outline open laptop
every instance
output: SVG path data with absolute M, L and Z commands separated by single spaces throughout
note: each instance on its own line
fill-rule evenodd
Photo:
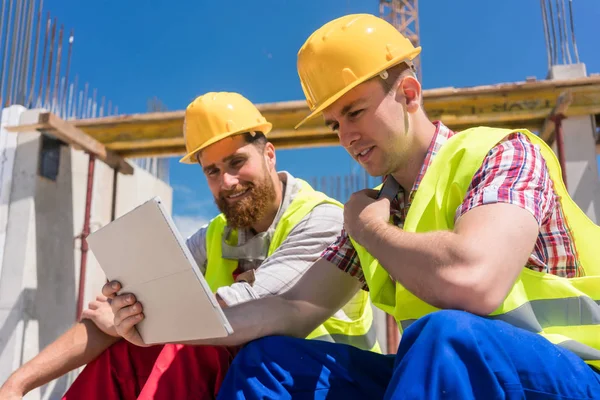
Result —
M 234 332 L 173 221 L 159 197 L 154 197 L 131 211 L 91 234 L 87 239 L 90 247 L 108 279 L 119 281 L 123 287 L 120 293 L 133 293 L 142 305 L 145 318 L 137 326 L 139 333 L 146 344 L 177 342 L 227 336 Z

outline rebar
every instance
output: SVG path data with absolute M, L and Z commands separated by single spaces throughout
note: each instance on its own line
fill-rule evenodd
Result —
M 572 64 L 572 59 L 571 54 L 568 37 L 569 33 L 567 19 L 566 9 L 565 5 L 564 0 L 561 0 L 562 15 L 563 27 L 562 29 L 564 37 L 563 39 L 564 43 L 564 47 L 566 52 L 567 59 L 569 64 Z
M 2 49 L 6 46 L 2 46 L 4 35 L 4 30 L 6 11 L 6 0 L 2 0 L 2 6 L 0 16 L 0 55 L 2 51 Z M 2 102 L 2 90 L 1 81 L 3 73 L 3 67 L 5 57 L 3 57 L 0 68 L 2 69 L 2 72 L 0 72 L 0 107 Z M 8 37 L 8 30 L 9 19 L 7 19 L 7 31 L 6 36 Z
M 79 93 L 79 97 L 76 112 L 76 119 L 80 119 L 81 118 L 83 97 L 83 93 L 81 90 Z
M 558 50 L 557 46 L 555 29 L 554 24 L 554 14 L 552 4 L 552 0 L 548 1 L 550 20 L 550 25 L 551 29 L 550 30 L 552 39 L 553 53 L 553 62 L 552 64 L 554 65 L 558 63 Z
M 72 119 L 71 108 L 74 86 L 72 82 L 69 86 L 69 90 L 68 99 L 66 100 L 65 111 L 65 118 L 68 119 Z
M 87 103 L 88 95 L 89 83 L 86 82 L 84 86 L 83 109 L 82 107 L 81 112 L 82 117 L 80 118 L 87 118 Z
M 52 98 L 51 108 L 55 113 L 58 106 L 58 94 L 60 89 L 59 86 L 59 79 L 61 62 L 62 52 L 63 33 L 64 29 L 63 25 L 61 25 L 59 32 L 57 47 L 57 53 L 55 69 L 54 74 L 54 85 L 53 89 Z
M 34 35 L 33 56 L 33 63 L 32 61 L 30 80 L 31 86 L 29 94 L 27 101 L 27 107 L 31 107 L 33 103 L 33 100 L 35 88 L 35 81 L 37 69 L 37 58 L 39 49 L 38 47 L 39 43 L 39 39 L 41 24 L 42 9 L 43 5 L 43 0 L 40 0 L 39 8 L 38 8 L 36 20 L 36 26 Z
M 102 96 L 101 101 L 100 109 L 99 113 L 99 117 L 103 117 L 104 115 L 105 103 L 106 99 L 105 96 Z
M 28 72 L 30 67 L 31 40 L 33 24 L 33 18 L 35 7 L 35 0 L 32 0 L 29 5 L 25 34 L 24 52 L 21 70 L 18 100 L 17 100 L 19 104 L 26 105 L 27 95 L 26 96 L 28 85 Z
M 51 82 L 52 71 L 54 46 L 56 31 L 57 21 L 55 17 L 52 28 L 51 39 L 50 38 L 49 58 L 47 74 L 46 86 L 45 91 L 45 95 L 43 107 L 49 108 Z
M 548 24 L 548 20 L 545 2 L 545 0 L 540 0 L 540 4 L 542 13 L 545 41 L 546 41 L 547 63 L 548 71 L 550 70 L 552 65 L 551 52 L 551 46 L 549 29 Z
M 95 88 L 93 89 L 92 104 L 92 112 L 91 114 L 93 118 L 96 118 L 97 105 L 96 101 L 97 95 L 97 89 Z
M 73 28 L 70 33 L 69 40 L 69 44 L 67 58 L 67 64 L 66 69 L 65 80 L 68 84 L 69 77 L 71 60 L 72 52 L 72 47 L 74 39 L 74 33 Z M 68 114 L 66 108 L 66 102 L 65 95 L 66 97 L 66 92 L 65 92 L 63 93 L 62 94 L 62 105 L 61 109 L 65 109 L 63 111 L 67 116 Z M 65 91 L 66 91 L 66 85 L 65 87 Z
M 569 0 L 569 7 L 570 21 L 571 29 L 572 45 L 574 50 L 576 63 L 580 63 L 579 55 L 575 37 L 574 24 L 572 6 L 572 0 Z
M 19 26 L 20 16 L 20 12 L 21 8 L 20 5 L 21 1 L 17 0 L 15 5 L 16 13 L 13 25 L 13 32 L 11 35 L 11 46 L 9 63 L 8 76 L 7 74 L 8 80 L 7 89 L 5 93 L 6 98 L 5 102 L 5 106 L 9 106 L 12 102 L 12 83 L 14 79 L 14 69 L 15 53 L 16 49 Z
M 42 62 L 40 70 L 40 77 L 37 96 L 36 107 L 41 107 L 43 90 L 43 81 L 44 73 L 46 58 L 48 42 L 52 23 L 51 20 L 50 14 L 48 11 L 47 18 L 46 27 L 44 39 L 43 50 Z
M 77 108 L 76 107 L 77 101 L 78 85 L 78 81 L 79 77 L 76 73 L 73 86 L 73 90 L 70 109 L 69 110 L 69 114 L 73 120 L 77 118 L 76 113 Z
M 9 63 L 8 57 L 9 39 L 10 35 L 9 35 L 12 16 L 12 10 L 13 0 L 9 0 L 8 11 L 8 16 L 6 26 L 6 34 L 4 38 L 4 47 L 3 45 L 4 51 L 2 60 L 2 66 L 0 72 L 0 107 L 2 106 L 4 98 L 3 94 L 5 78 L 5 73 L 8 61 Z
M 20 83 L 19 80 L 21 69 L 21 61 L 23 49 L 23 44 L 22 46 L 24 28 L 26 21 L 26 12 L 27 0 L 21 0 L 21 5 L 18 11 L 19 15 L 16 35 L 16 52 L 14 62 L 13 74 L 9 76 L 11 86 L 10 97 L 10 104 L 18 103 L 18 88 Z

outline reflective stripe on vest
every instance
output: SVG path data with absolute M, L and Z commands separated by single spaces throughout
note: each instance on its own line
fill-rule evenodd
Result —
M 356 336 L 336 334 L 328 334 L 312 338 L 312 339 L 338 343 L 350 345 L 362 349 L 375 349 L 377 342 L 375 324 L 371 324 L 368 332 L 364 335 Z
M 540 138 L 525 130 L 517 130 L 527 136 L 539 148 L 547 166 L 568 227 L 573 238 L 580 267 L 575 278 L 565 278 L 524 268 L 502 304 L 486 318 L 500 320 L 541 335 L 553 343 L 574 352 L 589 364 L 600 369 L 600 254 L 596 247 L 600 240 L 600 228 L 591 221 L 569 196 L 562 180 L 559 164 L 552 150 Z M 403 229 L 408 232 L 423 232 L 454 229 L 455 210 L 461 205 L 475 173 L 481 166 L 490 149 L 507 136 L 515 131 L 492 128 L 473 128 L 455 135 L 444 144 L 428 168 L 411 205 Z M 416 297 L 400 284 L 392 281 L 387 272 L 364 248 L 353 241 L 361 262 L 374 305 L 395 316 L 400 328 L 404 330 L 416 320 L 438 309 Z
M 376 340 L 373 312 L 368 292 L 360 290 L 350 302 L 354 304 L 360 304 L 360 310 L 356 310 L 358 318 L 348 321 L 332 317 L 326 321 L 307 336 L 308 339 L 316 339 L 350 344 L 364 350 L 370 350 L 376 352 L 382 352 Z M 222 258 L 221 245 L 222 236 L 226 226 L 225 217 L 221 214 L 210 221 L 206 234 L 207 254 L 207 265 L 205 277 L 211 289 L 214 293 L 219 287 L 228 286 L 234 283 L 233 274 L 237 267 L 237 261 Z M 297 178 L 301 185 L 301 189 L 279 220 L 272 237 L 268 252 L 269 256 L 280 246 L 294 227 L 317 205 L 327 203 L 343 207 L 340 203 L 319 192 L 313 190 L 307 182 Z M 230 240 L 237 240 L 237 232 L 233 230 Z
M 540 333 L 546 328 L 557 326 L 588 325 L 596 325 L 600 324 L 600 301 L 595 301 L 587 297 L 575 298 L 551 299 L 531 301 L 526 303 L 515 309 L 499 315 L 491 315 L 486 318 L 497 320 L 501 320 L 523 329 L 536 333 Z M 414 319 L 400 321 L 403 331 L 417 320 Z

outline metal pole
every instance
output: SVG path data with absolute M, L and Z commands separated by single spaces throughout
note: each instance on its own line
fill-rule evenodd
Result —
M 562 30 L 563 32 L 564 48 L 566 52 L 567 59 L 569 64 L 572 64 L 572 60 L 568 37 L 569 33 L 567 19 L 566 9 L 565 5 L 564 0 L 561 0 L 562 16 L 563 27 Z
M 6 6 L 6 0 L 2 0 L 2 6 L 0 16 L 0 46 L 2 46 L 4 35 L 5 16 L 7 15 L 6 10 L 5 12 Z M 2 92 L 1 79 L 4 71 L 3 66 L 0 66 L 2 72 L 0 72 L 0 104 L 1 106 Z M 6 19 L 7 30 L 6 35 L 8 39 L 8 34 L 9 28 L 8 26 L 10 22 L 10 13 Z M 5 56 L 0 63 L 0 64 L 4 64 Z M 0 48 L 1 50 L 6 46 Z
M 103 117 L 104 116 L 105 104 L 106 99 L 104 95 L 103 97 L 102 95 L 100 108 L 99 113 L 99 117 Z
M 549 18 L 550 26 L 550 30 L 552 38 L 553 50 L 553 65 L 559 64 L 558 63 L 558 47 L 555 28 L 554 23 L 554 14 L 552 4 L 552 0 L 548 1 L 550 20 Z
M 96 103 L 97 95 L 97 88 L 95 88 L 93 89 L 93 93 L 92 100 L 93 98 L 92 105 L 92 112 L 91 114 L 93 118 L 96 118 L 97 106 L 97 101 Z
M 17 2 L 15 5 L 16 13 L 13 25 L 13 32 L 11 36 L 12 41 L 10 54 L 8 76 L 8 82 L 7 89 L 5 95 L 6 99 L 5 102 L 5 106 L 12 104 L 12 83 L 14 78 L 13 75 L 15 56 L 15 52 L 17 43 L 18 32 L 19 28 L 20 14 L 21 7 L 20 6 L 21 1 L 17 0 Z
M 575 56 L 576 63 L 580 62 L 577 45 L 576 43 L 574 27 L 573 15 L 572 6 L 572 0 L 569 0 L 569 11 L 570 17 L 571 33 L 573 45 Z
M 44 107 L 49 108 L 50 102 L 50 96 L 51 82 L 53 59 L 54 46 L 56 31 L 57 20 L 55 16 L 52 30 L 50 43 L 49 60 L 47 74 L 46 86 L 45 90 Z
M 57 46 L 57 50 L 56 65 L 54 73 L 54 86 L 52 96 L 51 110 L 55 113 L 58 106 L 58 95 L 60 90 L 59 81 L 60 70 L 61 64 L 62 48 L 64 28 L 62 24 L 59 31 L 59 34 Z
M 46 56 L 47 50 L 48 38 L 50 34 L 51 24 L 51 19 L 49 11 L 47 15 L 46 29 L 44 38 L 43 51 L 42 61 L 40 71 L 40 78 L 39 83 L 36 103 L 36 107 L 41 107 L 42 103 L 43 93 L 43 80 L 45 65 Z
M 81 255 L 80 272 L 78 293 L 76 321 L 79 321 L 82 313 L 85 290 L 87 259 L 87 254 L 89 247 L 88 248 L 87 238 L 90 233 L 90 223 L 92 200 L 95 163 L 95 155 L 89 154 L 87 186 L 84 220 L 83 230 L 79 237 L 81 240 Z
M 37 58 L 39 50 L 39 40 L 41 24 L 42 9 L 43 5 L 43 0 L 40 0 L 40 3 L 36 19 L 36 26 L 34 35 L 33 56 L 33 60 L 31 70 L 30 80 L 31 84 L 29 95 L 27 101 L 27 105 L 30 109 L 33 103 L 35 87 L 35 83 L 37 68 Z
M 548 24 L 548 18 L 546 9 L 545 0 L 540 0 L 540 6 L 541 4 L 543 22 L 545 41 L 546 39 L 547 61 L 548 65 L 547 66 L 549 72 L 552 65 L 552 44 L 550 40 L 550 36 Z
M 82 118 L 87 118 L 87 103 L 88 93 L 89 83 L 86 82 L 84 86 L 83 105 L 83 109 L 82 107 L 81 112 Z
M 77 102 L 78 84 L 78 74 L 76 74 L 75 77 L 73 85 L 73 90 L 72 97 L 70 102 L 71 104 L 69 108 L 69 115 L 70 115 L 72 119 L 76 119 Z
M 69 86 L 69 91 L 68 98 L 66 102 L 65 109 L 66 118 L 70 120 L 72 116 L 71 112 L 71 108 L 73 97 L 74 86 L 72 82 Z
M 116 206 L 117 200 L 118 178 L 119 172 L 118 168 L 114 168 L 113 171 L 113 185 L 112 192 L 111 213 L 111 221 L 114 221 L 116 217 Z
M 0 107 L 3 103 L 3 92 L 5 79 L 4 81 L 5 74 L 4 73 L 6 69 L 8 61 L 9 36 L 12 14 L 12 10 L 13 0 L 9 0 L 8 11 L 8 16 L 6 26 L 6 34 L 4 38 L 4 47 L 3 45 L 4 51 L 2 65 L 0 72 Z
M 18 103 L 18 89 L 20 86 L 20 82 L 21 62 L 23 50 L 23 32 L 25 31 L 24 27 L 26 22 L 26 16 L 27 0 L 21 0 L 21 5 L 18 11 L 20 15 L 18 19 L 18 27 L 16 33 L 16 52 L 14 60 L 14 65 L 13 74 L 9 77 L 12 88 L 10 92 L 11 99 L 11 103 L 14 104 Z
M 83 97 L 83 93 L 80 89 L 79 93 L 79 97 L 76 110 L 76 117 L 77 119 L 82 118 L 82 105 Z
M 562 174 L 562 178 L 565 186 L 568 190 L 567 182 L 566 161 L 565 149 L 564 144 L 564 134 L 562 125 L 562 121 L 567 117 L 563 114 L 557 114 L 549 118 L 551 120 L 555 123 L 556 138 L 557 152 L 557 157 L 559 161 L 561 169 Z
M 25 35 L 24 52 L 22 64 L 20 80 L 21 84 L 18 91 L 18 102 L 23 105 L 26 106 L 28 79 L 27 81 L 30 64 L 31 42 L 32 29 L 33 27 L 33 18 L 35 7 L 35 0 L 32 0 L 30 3 L 28 12 L 27 17 L 27 22 L 25 31 Z
M 69 45 L 68 49 L 67 62 L 65 80 L 66 84 L 67 86 L 68 85 L 69 79 L 70 68 L 72 52 L 72 48 L 74 39 L 74 33 L 73 28 L 70 33 L 69 40 Z M 66 98 L 65 100 L 66 92 L 66 86 L 65 87 L 65 91 L 62 95 L 62 106 L 65 110 L 66 111 L 64 111 L 67 116 L 69 115 L 67 110 L 66 110 Z

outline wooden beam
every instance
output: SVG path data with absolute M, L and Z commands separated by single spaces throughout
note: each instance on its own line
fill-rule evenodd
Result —
M 73 125 L 68 123 L 51 113 L 48 112 L 39 114 L 39 119 L 37 123 L 51 127 L 51 133 L 59 139 L 69 144 L 78 149 L 82 149 L 97 156 L 99 159 L 106 159 L 107 155 L 107 151 L 104 145 L 77 128 Z
M 72 124 L 61 119 L 57 116 L 48 112 L 39 114 L 38 120 L 35 124 L 6 127 L 7 131 L 14 132 L 23 132 L 30 131 L 34 129 L 52 135 L 75 148 L 83 150 L 94 155 L 100 160 L 104 162 L 111 167 L 126 175 L 131 175 L 134 171 L 133 167 L 119 155 L 113 151 L 107 149 L 105 145 L 90 136 Z
M 560 93 L 569 92 L 573 98 L 565 116 L 600 115 L 600 75 L 590 77 L 556 81 L 552 80 L 532 81 L 463 88 L 439 88 L 424 91 L 424 107 L 430 119 L 440 120 L 455 131 L 481 125 L 540 130 L 546 119 L 557 107 L 557 100 Z M 182 132 L 184 113 L 182 109 L 178 111 L 128 115 L 81 120 L 69 122 L 111 150 L 124 157 L 177 156 L 184 155 L 185 149 Z M 265 103 L 257 105 L 267 120 L 274 124 L 270 138 L 278 148 L 302 148 L 334 145 L 338 144 L 336 135 L 325 128 L 321 117 L 314 118 L 295 131 L 294 126 L 307 115 L 309 111 L 305 101 L 287 101 L 274 103 Z
M 440 120 L 454 130 L 460 130 L 479 125 L 514 127 L 525 127 L 539 131 L 547 117 L 556 106 L 558 94 L 568 90 L 573 96 L 571 104 L 567 111 L 567 116 L 598 114 L 600 110 L 600 76 L 584 78 L 556 81 L 546 80 L 499 84 L 467 88 L 438 88 L 424 91 L 424 107 L 430 118 Z M 73 121 L 77 127 L 123 156 L 144 155 L 181 155 L 185 152 L 182 133 L 184 110 L 180 111 L 140 114 Z M 324 127 L 320 117 L 310 120 L 297 131 L 294 127 L 309 111 L 304 101 L 288 101 L 273 103 L 266 103 L 257 105 L 267 120 L 274 124 L 270 139 L 281 148 L 292 148 L 337 145 L 336 136 Z

